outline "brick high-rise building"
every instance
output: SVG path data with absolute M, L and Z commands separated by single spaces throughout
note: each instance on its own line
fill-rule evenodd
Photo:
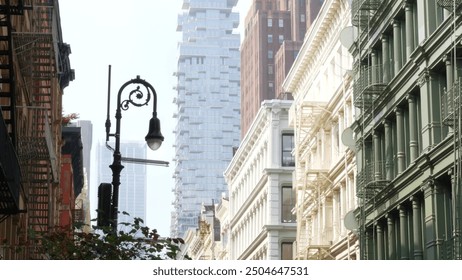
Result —
M 324 0 L 313 1 L 309 0 L 302 1 L 296 0 L 254 0 L 245 19 L 245 35 L 241 48 L 241 138 L 242 140 L 260 107 L 262 101 L 277 98 L 282 94 L 278 91 L 297 54 L 307 30 L 315 18 Z M 287 45 L 277 57 L 282 44 L 288 41 L 296 41 Z M 276 63 L 276 56 L 282 64 Z M 280 57 L 288 54 L 292 54 L 284 58 Z M 278 74 L 280 79 L 275 79 Z

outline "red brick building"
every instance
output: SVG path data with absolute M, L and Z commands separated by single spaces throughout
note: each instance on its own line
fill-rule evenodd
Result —
M 324 0 L 254 0 L 245 19 L 244 38 L 241 48 L 241 138 L 243 138 L 259 109 L 262 101 L 278 98 L 282 93 L 280 92 L 281 85 L 297 54 L 305 35 L 306 31 L 314 20 Z M 284 42 L 294 42 L 285 44 L 281 52 L 277 54 Z

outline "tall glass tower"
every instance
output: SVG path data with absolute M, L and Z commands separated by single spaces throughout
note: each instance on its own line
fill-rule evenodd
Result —
M 177 120 L 175 144 L 175 168 L 174 175 L 175 183 L 174 192 L 175 196 L 174 209 L 172 216 L 171 236 L 182 237 L 189 228 L 197 228 L 200 211 L 202 203 L 209 204 L 220 199 L 223 193 L 227 193 L 227 186 L 223 174 L 233 155 L 233 148 L 238 146 L 240 134 L 240 36 L 233 31 L 239 25 L 239 14 L 231 10 L 237 5 L 237 0 L 183 0 L 182 12 L 178 18 L 178 31 L 182 32 L 182 39 L 179 45 L 179 52 L 177 76 L 177 95 L 174 100 L 178 110 L 174 116 Z

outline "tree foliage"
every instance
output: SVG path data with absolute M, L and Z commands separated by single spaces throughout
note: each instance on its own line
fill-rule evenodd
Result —
M 180 238 L 161 238 L 156 230 L 143 225 L 143 220 L 135 217 L 133 223 L 120 223 L 126 227 L 126 231 L 120 230 L 116 235 L 113 231 L 111 227 L 92 226 L 93 231 L 88 233 L 81 231 L 82 225 L 77 225 L 75 230 L 72 234 L 67 230 L 59 228 L 46 235 L 41 238 L 41 242 L 40 251 L 46 258 L 54 260 L 175 260 L 180 252 L 180 246 L 185 242 Z

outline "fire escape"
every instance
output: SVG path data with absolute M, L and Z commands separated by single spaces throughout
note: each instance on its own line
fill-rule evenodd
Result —
M 58 57 L 59 53 L 56 42 L 58 42 L 54 1 L 38 0 L 34 4 L 31 16 L 32 23 L 30 32 L 17 32 L 13 33 L 16 54 L 18 58 L 19 70 L 24 80 L 24 89 L 27 94 L 28 104 L 21 109 L 30 111 L 31 121 L 31 127 L 30 132 L 18 139 L 18 152 L 24 174 L 23 181 L 27 186 L 28 201 L 27 206 L 29 227 L 39 233 L 46 232 L 53 223 L 54 216 L 57 212 L 54 208 L 55 191 L 52 184 L 58 182 L 58 173 L 59 163 L 56 155 L 59 151 L 56 148 L 58 134 L 57 126 L 51 123 L 61 117 L 61 103 L 58 82 Z
M 452 58 L 452 64 L 454 68 L 451 73 L 446 74 L 450 75 L 447 87 L 444 92 L 442 97 L 443 101 L 442 111 L 443 123 L 447 126 L 451 127 L 453 136 L 454 161 L 452 169 L 452 185 L 453 203 L 452 207 L 453 215 L 453 236 L 448 240 L 449 245 L 446 249 L 446 255 L 447 259 L 451 259 L 458 260 L 462 259 L 462 219 L 461 215 L 462 207 L 462 195 L 461 191 L 462 185 L 462 136 L 461 132 L 462 126 L 462 104 L 460 98 L 462 90 L 462 82 L 461 77 L 458 77 L 458 66 L 456 61 L 460 60 L 460 54 L 461 50 L 456 39 L 456 20 L 462 13 L 462 0 L 437 0 L 438 5 L 450 11 L 453 15 L 454 28 Z
M 62 43 L 62 39 L 59 20 L 58 2 L 54 0 L 6 0 L 0 2 L 0 136 L 0 223 L 12 215 L 23 213 L 16 228 L 7 229 L 18 233 L 24 242 L 26 229 L 33 229 L 38 237 L 57 223 L 58 190 L 60 161 L 61 117 L 62 107 L 61 99 L 62 91 L 74 78 L 74 73 L 70 66 L 69 58 L 70 50 L 69 45 Z M 27 248 L 12 248 L 9 258 L 35 258 L 33 247 Z M 12 242 L 9 246 L 24 246 Z
M 323 190 L 329 183 L 327 175 L 328 173 L 328 163 L 317 159 L 311 160 L 310 152 L 316 149 L 321 149 L 318 137 L 315 136 L 319 130 L 324 118 L 329 114 L 326 110 L 326 103 L 322 102 L 304 101 L 297 110 L 296 115 L 296 131 L 295 137 L 297 138 L 296 155 L 300 164 L 297 168 L 296 173 L 296 188 L 298 193 L 296 210 L 297 212 L 297 238 L 298 242 L 297 246 L 296 259 L 331 259 L 330 248 L 331 244 L 325 239 L 326 235 L 322 233 L 320 228 L 316 228 L 312 225 L 316 223 L 310 213 L 320 213 L 321 209 L 321 198 L 323 194 Z
M 371 126 L 371 122 L 375 116 L 375 105 L 380 102 L 384 91 L 390 79 L 390 74 L 388 68 L 389 58 L 380 58 L 378 54 L 372 47 L 368 45 L 370 41 L 369 35 L 371 31 L 371 22 L 376 14 L 382 2 L 378 0 L 352 0 L 352 23 L 358 30 L 359 35 L 357 40 L 356 59 L 353 66 L 354 75 L 353 92 L 353 98 L 354 104 L 359 110 L 356 119 L 359 124 L 360 133 L 356 143 L 358 151 L 357 154 L 357 167 L 358 171 L 356 179 L 356 194 L 358 198 L 359 230 L 360 237 L 361 259 L 367 259 L 366 242 L 366 209 L 370 207 L 374 207 L 376 198 L 389 182 L 386 175 L 389 168 L 384 161 L 381 161 L 381 155 L 377 152 L 378 139 L 373 132 L 369 135 L 370 131 L 374 129 Z M 382 49 L 382 53 L 387 53 L 387 49 Z
M 6 0 L 0 4 L 0 26 L 1 30 L 0 34 L 0 222 L 12 215 L 21 212 L 20 205 L 21 175 L 18 157 L 16 150 L 17 143 L 16 114 L 16 79 L 14 70 L 13 47 L 12 35 L 13 31 L 12 20 L 13 16 L 23 16 L 25 8 L 23 1 L 12 1 Z

